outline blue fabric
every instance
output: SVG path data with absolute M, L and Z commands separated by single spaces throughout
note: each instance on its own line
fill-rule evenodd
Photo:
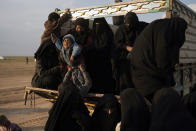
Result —
M 63 57 L 65 61 L 68 65 L 72 65 L 70 59 L 70 57 L 73 56 L 71 57 L 75 57 L 81 53 L 81 49 L 80 47 L 75 41 L 74 37 L 72 35 L 68 34 L 69 35 L 65 35 L 63 38 L 63 40 L 66 38 L 71 38 L 73 41 L 73 43 L 70 48 L 66 49 L 64 48 L 61 41 L 57 38 L 56 43 L 55 41 L 55 45 L 59 51 L 60 49 L 63 55 Z M 72 56 L 69 56 L 69 52 L 71 49 L 72 51 L 71 55 Z

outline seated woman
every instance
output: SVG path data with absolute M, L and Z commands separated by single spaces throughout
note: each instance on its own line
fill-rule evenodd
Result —
M 62 73 L 67 68 L 63 68 L 59 63 L 58 57 L 58 53 L 54 44 L 50 43 L 44 43 L 46 44 L 41 44 L 34 57 L 36 58 L 36 66 L 35 73 L 32 79 L 31 85 L 34 87 L 49 89 L 53 90 L 57 90 L 58 86 L 62 81 L 63 80 Z
M 62 80 L 64 75 L 63 74 L 65 73 L 61 73 L 67 68 L 64 68 L 59 64 L 58 53 L 54 44 L 52 44 L 51 37 L 51 33 L 53 33 L 57 36 L 60 37 L 61 26 L 71 18 L 69 11 L 70 10 L 66 10 L 64 15 L 60 17 L 61 16 L 54 12 L 53 12 L 48 15 L 48 19 L 44 24 L 45 29 L 41 37 L 41 42 L 40 46 L 34 56 L 36 60 L 36 66 L 35 73 L 32 79 L 31 85 L 34 87 L 50 89 L 55 90 L 57 90 L 58 85 L 60 84 Z
M 44 129 L 46 131 L 92 131 L 91 128 L 91 119 L 89 115 L 89 112 L 87 108 L 84 104 L 84 102 L 79 93 L 72 83 L 67 81 L 65 89 L 64 87 L 61 94 L 60 92 L 58 99 L 54 104 L 50 111 L 50 113 Z

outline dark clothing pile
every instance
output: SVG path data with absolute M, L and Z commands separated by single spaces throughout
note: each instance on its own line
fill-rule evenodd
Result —
M 40 45 L 40 46 L 35 54 L 36 62 L 35 74 L 34 75 L 32 79 L 31 85 L 34 87 L 43 88 L 48 89 L 57 90 L 58 85 L 60 84 L 63 78 L 63 70 L 61 70 L 61 68 L 59 64 L 58 55 L 57 49 L 56 48 L 54 44 L 53 45 L 50 39 L 45 41 L 44 42 L 44 43 Z
M 106 21 L 105 18 L 95 18 L 93 24 L 93 31 L 95 35 L 94 43 L 95 49 L 93 53 L 93 58 L 95 63 L 96 62 L 94 65 L 93 72 L 91 75 L 91 76 L 93 80 L 93 87 L 91 90 L 91 92 L 105 93 L 113 93 L 115 89 L 114 81 L 112 78 L 112 74 L 111 55 L 111 49 L 113 45 L 113 33 L 110 27 Z
M 174 76 L 173 78 L 174 66 L 178 63 L 179 57 L 179 51 L 185 40 L 185 31 L 187 27 L 187 24 L 185 20 L 180 18 L 172 18 L 170 19 L 163 19 L 157 20 L 148 25 L 138 37 L 135 42 L 135 45 L 132 51 L 131 59 L 132 67 L 132 78 L 135 88 L 144 96 L 148 96 L 153 94 L 157 90 L 161 88 L 173 86 L 175 85 Z
M 120 105 L 115 97 L 116 96 L 111 95 L 107 94 L 109 95 L 104 95 L 99 101 L 96 106 L 94 112 L 92 116 L 92 131 L 115 131 L 116 126 L 117 124 L 120 120 Z
M 130 63 L 130 62 L 127 58 L 129 51 L 127 51 L 126 46 L 130 46 L 133 47 L 136 39 L 145 27 L 146 27 L 147 23 L 143 22 L 139 22 L 137 17 L 135 13 L 131 12 L 129 12 L 125 17 L 125 24 L 120 26 L 116 32 L 115 37 L 115 48 L 113 54 L 113 60 L 114 58 L 113 67 L 113 72 L 114 78 L 115 78 L 117 83 L 116 84 L 119 91 L 121 91 L 126 88 L 129 87 L 129 88 L 132 87 L 133 89 L 133 84 L 131 76 Z M 126 25 L 127 24 L 129 25 Z
M 80 95 L 77 89 L 73 84 L 69 82 L 60 94 L 57 100 L 50 111 L 49 117 L 46 123 L 45 127 L 45 131 L 87 131 L 91 131 L 91 118 L 90 118 L 88 110 L 84 104 L 83 100 Z

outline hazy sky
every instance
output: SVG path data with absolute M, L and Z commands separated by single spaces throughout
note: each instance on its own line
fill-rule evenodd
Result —
M 0 8 L 0 56 L 33 56 L 34 53 L 39 46 L 40 44 L 40 37 L 44 30 L 44 25 L 43 27 L 44 22 L 47 18 L 48 14 L 53 11 L 54 11 L 55 8 L 63 9 L 68 8 L 76 8 L 92 6 L 100 5 L 109 4 L 113 3 L 114 0 L 3 0 L 5 1 L 1 1 Z M 153 14 L 146 16 L 139 16 L 139 19 L 144 21 L 148 21 L 148 22 L 155 19 L 160 18 L 164 15 L 162 13 L 160 14 Z M 196 0 L 180 0 L 183 2 L 187 5 L 189 5 L 193 8 L 196 9 Z

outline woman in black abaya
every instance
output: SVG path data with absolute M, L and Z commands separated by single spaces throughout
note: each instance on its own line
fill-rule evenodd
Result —
M 149 109 L 146 104 L 144 98 L 133 88 L 126 88 L 128 89 L 124 89 L 120 94 L 121 108 L 121 124 L 120 131 L 148 131 L 149 127 L 150 119 L 150 114 Z
M 34 56 L 36 59 L 36 66 L 35 73 L 32 79 L 31 85 L 34 87 L 49 89 L 53 90 L 57 90 L 58 85 L 60 84 L 63 79 L 62 73 L 63 74 L 65 68 L 62 68 L 58 59 L 58 53 L 55 46 L 51 41 L 49 38 L 49 40 L 45 40 L 43 44 L 41 44 Z
M 77 89 L 72 83 L 68 82 L 64 84 L 67 86 L 64 88 L 63 89 L 59 96 L 57 100 L 50 111 L 48 120 L 47 121 L 45 127 L 45 131 L 91 131 L 91 118 L 90 118 L 88 110 L 84 104 L 83 100 L 80 95 L 78 90 Z
M 93 88 L 91 91 L 95 92 L 104 93 L 110 93 L 114 92 L 115 88 L 113 82 L 114 82 L 112 78 L 112 74 L 111 55 L 111 48 L 113 45 L 113 33 L 110 27 L 106 21 L 105 18 L 95 18 L 93 24 L 93 31 L 95 35 L 95 40 L 94 42 L 95 46 L 94 59 L 96 60 L 96 64 L 94 66 L 94 73 L 92 74 L 93 82 Z
M 117 124 L 120 120 L 120 115 L 121 117 L 120 110 L 120 106 L 117 99 L 116 99 L 114 95 L 107 94 L 102 97 L 96 106 L 94 112 L 92 116 L 92 131 L 115 131 L 116 126 Z
M 174 67 L 179 61 L 179 51 L 185 40 L 185 31 L 187 27 L 187 23 L 184 19 L 180 18 L 172 18 L 170 19 L 163 19 L 157 20 L 153 22 L 147 26 L 136 40 L 135 45 L 132 51 L 131 61 L 132 65 L 132 76 L 134 85 L 137 90 L 144 96 L 151 100 L 154 92 L 161 88 L 175 86 L 174 76 L 173 78 Z
M 115 51 L 113 51 L 113 73 L 117 83 L 116 84 L 119 91 L 122 91 L 123 89 L 132 87 L 133 88 L 132 78 L 131 77 L 130 62 L 127 58 L 128 52 L 129 54 L 134 46 L 134 43 L 136 39 L 145 27 L 146 27 L 147 23 L 139 21 L 137 15 L 133 12 L 128 12 L 125 16 L 124 20 L 125 22 L 126 23 L 120 26 L 119 27 L 115 34 Z
M 94 35 L 92 31 L 92 30 L 89 29 L 89 20 L 82 18 L 77 18 L 75 22 L 75 27 L 69 31 L 68 30 L 68 34 L 72 34 L 74 36 L 75 40 L 82 49 L 82 54 L 84 57 L 85 64 L 87 72 L 89 72 L 89 74 L 93 82 L 93 78 L 92 76 L 94 72 L 93 72 L 95 69 L 94 64 L 95 66 L 96 61 L 93 56 L 94 56 L 95 49 L 94 42 Z

